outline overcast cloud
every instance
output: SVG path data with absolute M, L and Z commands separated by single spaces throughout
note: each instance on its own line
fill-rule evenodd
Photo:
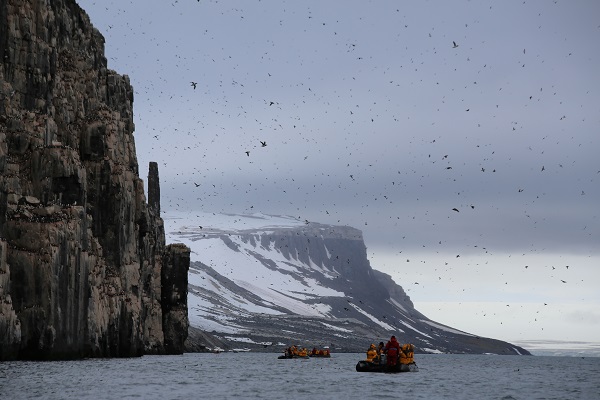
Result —
M 518 256 L 531 256 L 540 264 L 537 276 L 521 277 L 531 284 L 551 276 L 551 260 L 586 272 L 569 288 L 556 277 L 547 289 L 572 293 L 574 298 L 560 300 L 567 303 L 600 303 L 599 294 L 594 294 L 600 261 L 600 156 L 600 19 L 600 3 L 593 1 L 410 1 L 239 1 L 78 0 L 105 37 L 110 69 L 129 76 L 135 90 L 136 145 L 142 177 L 150 160 L 159 162 L 163 212 L 188 211 L 283 214 L 318 222 L 351 225 L 363 231 L 373 266 L 397 276 L 422 274 L 438 281 L 429 292 L 420 286 L 408 287 L 412 300 L 423 302 L 446 289 L 474 299 L 482 287 L 508 301 L 528 301 L 520 294 L 533 293 L 536 302 L 544 295 L 529 287 L 512 294 L 495 279 L 493 269 L 504 268 Z M 455 269 L 446 275 L 477 277 L 479 283 L 463 293 L 463 284 L 433 275 L 450 259 Z

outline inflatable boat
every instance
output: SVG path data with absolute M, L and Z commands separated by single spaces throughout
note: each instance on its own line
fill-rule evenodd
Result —
M 309 357 L 314 358 L 329 358 L 332 356 L 329 354 L 309 354 Z
M 289 355 L 285 354 L 278 357 L 278 359 L 307 359 L 311 358 L 307 355 L 308 356 L 290 355 Z
M 389 373 L 412 372 L 418 372 L 418 368 L 415 362 L 407 364 L 398 363 L 395 365 L 389 365 L 377 363 L 366 361 L 359 361 L 356 366 L 356 372 L 376 372 Z
M 362 360 L 357 363 L 356 368 L 356 372 L 379 372 L 388 373 L 411 372 L 417 372 L 418 368 L 414 361 L 414 345 L 409 343 L 401 345 L 396 341 L 395 336 L 392 336 L 391 339 L 385 347 L 383 354 L 377 355 L 374 344 L 373 343 L 367 352 L 367 360 Z M 395 346 L 388 348 L 389 344 L 395 344 Z M 388 360 L 388 357 L 394 358 Z

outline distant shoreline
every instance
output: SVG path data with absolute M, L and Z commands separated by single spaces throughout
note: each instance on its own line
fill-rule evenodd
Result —
M 576 357 L 580 356 L 593 357 L 600 357 L 600 342 L 572 341 L 550 340 L 520 340 L 516 341 L 510 341 L 528 350 L 535 356 L 569 356 Z

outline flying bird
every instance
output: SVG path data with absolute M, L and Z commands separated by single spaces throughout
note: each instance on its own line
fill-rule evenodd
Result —
M 249 156 L 250 152 L 251 151 L 246 151 L 244 152 L 248 155 L 246 156 Z
M 458 46 L 458 45 L 454 40 L 453 42 L 453 48 L 457 48 Z
M 266 147 L 267 146 L 266 141 L 260 141 L 261 145 L 261 147 Z
M 195 88 L 196 90 L 197 82 L 192 82 L 194 81 L 190 82 L 191 83 L 191 87 L 192 85 L 194 90 Z
M 460 211 L 456 208 L 454 208 L 451 210 L 458 212 Z

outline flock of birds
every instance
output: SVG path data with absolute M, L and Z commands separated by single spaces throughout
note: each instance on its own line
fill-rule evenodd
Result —
M 554 23 L 556 4 L 510 5 L 511 12 L 524 14 L 509 27 L 495 24 L 506 15 L 494 5 L 459 12 L 448 9 L 448 18 L 426 17 L 413 10 L 397 9 L 394 3 L 381 3 L 364 13 L 347 9 L 334 12 L 316 3 L 269 6 L 256 2 L 233 5 L 215 1 L 199 2 L 197 11 L 178 1 L 163 9 L 182 32 L 180 36 L 174 26 L 148 23 L 149 15 L 125 15 L 126 24 L 121 24 L 120 37 L 111 29 L 107 41 L 107 57 L 121 56 L 116 71 L 130 74 L 136 91 L 136 143 L 139 158 L 160 161 L 164 209 L 224 212 L 257 212 L 298 215 L 302 220 L 362 226 L 368 246 L 389 247 L 399 257 L 411 253 L 420 260 L 412 271 L 422 283 L 412 291 L 426 296 L 425 286 L 447 282 L 461 295 L 464 289 L 452 281 L 453 267 L 486 271 L 485 264 L 499 253 L 523 251 L 540 256 L 562 240 L 588 242 L 598 231 L 598 213 L 590 215 L 590 228 L 564 226 L 549 243 L 547 231 L 558 228 L 552 209 L 565 196 L 567 204 L 560 209 L 591 209 L 589 197 L 598 195 L 596 176 L 585 171 L 591 161 L 590 147 L 599 143 L 586 133 L 599 125 L 587 104 L 598 98 L 597 83 L 582 84 L 571 77 L 595 78 L 585 67 L 600 65 L 596 54 L 583 55 L 600 35 L 586 38 Z M 443 267 L 421 253 L 451 254 L 462 248 L 470 264 L 457 265 L 456 257 Z M 374 265 L 406 273 L 407 265 Z M 140 43 L 152 56 L 148 58 L 134 47 Z M 584 285 L 560 275 L 557 282 Z M 130 45 L 123 41 L 124 33 L 132 35 Z M 434 276 L 444 267 L 445 278 Z M 182 91 L 181 79 L 190 84 Z M 120 52 L 109 44 L 119 42 Z

